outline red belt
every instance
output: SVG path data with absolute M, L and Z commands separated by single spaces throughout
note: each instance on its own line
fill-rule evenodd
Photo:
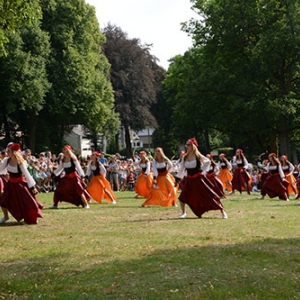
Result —
M 158 176 L 164 176 L 168 174 L 168 171 L 163 171 L 165 172 L 160 172 L 159 171 Z
M 71 172 L 73 173 L 65 174 L 65 177 L 70 178 L 76 177 L 76 172 Z
M 273 176 L 278 176 L 280 174 L 278 173 L 269 173 Z
M 193 175 L 188 175 L 187 173 L 187 178 L 195 178 L 200 177 L 201 173 L 197 173 Z
M 206 176 L 209 177 L 214 177 L 215 175 L 215 173 L 206 173 Z
M 19 182 L 26 182 L 25 178 L 22 176 L 18 177 L 9 177 L 9 181 L 12 182 L 16 182 L 14 183 Z

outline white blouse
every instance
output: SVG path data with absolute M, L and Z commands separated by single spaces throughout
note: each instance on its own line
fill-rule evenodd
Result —
M 152 167 L 153 175 L 155 178 L 158 174 L 157 168 L 158 169 L 167 168 L 165 169 L 169 172 L 172 172 L 173 170 L 173 165 L 172 163 L 168 158 L 166 162 L 158 163 L 160 162 L 158 162 L 154 159 L 152 163 Z
M 27 182 L 27 184 L 29 188 L 34 187 L 36 183 L 32 176 L 30 174 L 27 168 L 27 163 L 28 162 L 24 161 L 25 162 L 19 165 L 21 171 Z M 0 172 L 4 172 L 5 170 L 5 169 L 9 172 L 14 173 L 18 173 L 18 166 L 12 167 L 8 162 L 9 157 L 6 157 L 1 161 L 0 166 Z
M 276 170 L 277 166 L 275 165 L 271 165 L 270 162 L 269 162 L 266 168 L 267 172 L 273 171 Z M 282 169 L 281 165 L 278 165 L 278 169 L 280 176 L 281 179 L 285 177 L 284 173 Z
M 65 168 L 70 168 L 71 166 L 71 161 L 69 162 L 60 162 L 60 163 L 57 169 L 53 172 L 55 175 L 56 176 L 60 175 Z M 79 176 L 83 177 L 85 175 L 82 169 L 78 160 L 77 160 L 75 161 L 74 162 L 75 166 L 77 173 L 78 171 Z
M 179 167 L 178 174 L 177 176 L 182 179 L 185 175 L 186 177 L 186 169 L 191 169 L 196 168 L 197 164 L 197 160 L 196 159 L 189 161 L 182 161 Z M 211 163 L 209 159 L 207 157 L 203 156 L 202 157 L 203 161 L 201 164 L 201 169 L 203 172 L 207 172 L 209 170 L 210 164 Z
M 93 173 L 92 172 L 96 170 L 96 166 L 91 164 L 93 163 L 91 162 L 90 162 L 87 168 L 87 170 L 86 175 L 89 176 Z M 100 172 L 105 178 L 106 176 L 106 169 L 102 163 L 99 163 Z

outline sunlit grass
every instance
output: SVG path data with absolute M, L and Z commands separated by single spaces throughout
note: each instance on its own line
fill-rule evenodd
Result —
M 178 219 L 180 208 L 140 207 L 144 199 L 134 199 L 134 192 L 117 192 L 117 205 L 92 203 L 90 210 L 83 209 L 64 203 L 59 204 L 60 210 L 49 210 L 53 194 L 39 194 L 38 198 L 46 206 L 43 211 L 44 219 L 40 220 L 38 225 L 26 225 L 18 223 L 11 218 L 7 223 L 0 227 L 1 237 L 0 241 L 1 257 L 0 299 L 300 299 L 299 275 L 300 271 L 299 221 L 300 209 L 295 199 L 289 202 L 276 199 L 258 200 L 259 194 L 229 196 L 223 202 L 229 217 L 227 220 L 221 219 L 220 211 L 212 211 L 204 214 L 202 219 L 197 218 L 189 209 L 187 219 Z

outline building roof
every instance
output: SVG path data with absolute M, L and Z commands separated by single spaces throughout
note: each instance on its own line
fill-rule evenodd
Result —
M 136 133 L 139 137 L 146 136 L 150 135 L 150 137 L 153 133 L 155 129 L 153 128 L 148 128 L 141 130 L 136 132 Z

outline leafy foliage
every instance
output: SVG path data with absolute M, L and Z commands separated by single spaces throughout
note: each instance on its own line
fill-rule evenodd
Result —
M 113 110 L 114 101 L 113 96 L 112 86 L 107 78 L 109 70 L 109 63 L 105 57 L 101 52 L 101 44 L 105 42 L 105 37 L 100 31 L 94 8 L 81 0 L 57 1 L 43 0 L 43 22 L 42 26 L 45 31 L 49 32 L 51 40 L 51 56 L 47 66 L 48 72 L 51 76 L 52 87 L 47 95 L 46 104 L 43 110 L 41 122 L 47 119 L 48 115 L 58 125 L 49 129 L 46 122 L 44 128 L 52 138 L 48 142 L 56 144 L 58 140 L 62 140 L 62 135 L 66 127 L 72 125 L 80 123 L 85 125 L 92 132 L 105 131 L 108 120 L 114 120 L 117 125 L 117 116 Z M 56 136 L 53 131 L 57 132 Z
M 93 136 L 98 132 L 115 132 L 118 125 L 118 116 L 113 109 L 114 103 L 112 86 L 108 79 L 110 66 L 101 49 L 106 37 L 101 33 L 96 17 L 94 7 L 88 5 L 82 0 L 57 1 L 53 0 L 40 0 L 43 17 L 41 22 L 33 22 L 14 34 L 7 35 L 11 41 L 7 44 L 8 56 L 0 58 L 1 96 L 1 110 L 0 114 L 2 129 L 5 133 L 5 142 L 16 139 L 15 132 L 19 131 L 23 133 L 21 141 L 23 147 L 29 147 L 34 151 L 40 151 L 48 148 L 58 152 L 63 143 L 63 135 L 66 130 L 77 124 L 84 124 Z M 22 1 L 11 1 L 11 5 L 17 4 Z M 25 10 L 27 1 L 22 2 Z M 29 1 L 35 9 L 34 1 Z M 5 3 L 5 8 L 12 7 Z
M 106 37 L 106 42 L 103 46 L 104 52 L 111 65 L 110 78 L 114 89 L 115 109 L 120 115 L 121 123 L 125 128 L 127 155 L 131 156 L 132 153 L 129 129 L 138 130 L 151 126 L 156 126 L 156 121 L 151 111 L 152 106 L 157 102 L 157 95 L 160 87 L 158 83 L 161 82 L 161 75 L 163 71 L 156 63 L 156 59 L 150 53 L 150 45 L 141 45 L 140 39 L 129 39 L 126 33 L 118 27 L 114 25 L 109 24 L 103 31 Z
M 16 33 L 26 25 L 31 25 L 37 22 L 41 17 L 41 9 L 39 5 L 39 0 L 0 0 L 0 57 L 8 55 L 8 50 L 6 47 L 10 40 L 12 35 Z
M 280 152 L 290 155 L 292 150 L 290 144 L 291 130 L 298 128 L 299 93 L 300 33 L 299 19 L 300 7 L 298 1 L 244 1 L 194 1 L 194 10 L 200 14 L 200 20 L 193 20 L 183 25 L 183 29 L 193 36 L 196 45 L 182 57 L 175 58 L 167 76 L 165 84 L 168 89 L 173 91 L 169 100 L 172 106 L 177 125 L 184 124 L 185 128 L 191 134 L 194 130 L 198 136 L 213 128 L 230 136 L 231 145 L 243 147 L 253 153 L 268 148 L 273 151 L 277 152 L 277 145 L 271 142 L 278 135 Z M 193 121 L 188 123 L 188 118 Z
M 45 96 L 50 87 L 46 70 L 46 66 L 50 51 L 49 36 L 37 26 L 29 26 L 21 30 L 20 34 L 16 34 L 9 36 L 11 42 L 7 45 L 8 57 L 4 56 L 0 58 L 0 93 L 2 101 L 0 102 L 1 110 L 0 108 L 1 119 L 4 125 L 6 134 L 5 144 L 11 140 L 16 140 L 14 131 L 21 129 L 25 135 L 34 137 L 33 131 L 36 124 L 36 118 L 39 113 L 45 104 Z

